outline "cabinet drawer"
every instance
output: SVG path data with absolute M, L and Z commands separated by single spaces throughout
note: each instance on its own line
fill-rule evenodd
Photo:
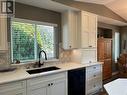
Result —
M 86 73 L 89 72 L 93 72 L 102 71 L 102 66 L 100 65 L 95 65 L 93 66 L 87 67 L 86 69 Z
M 19 90 L 26 89 L 26 81 L 16 81 L 18 82 L 14 82 L 0 85 L 0 93 L 5 92 Z
M 97 77 L 101 78 L 102 76 L 102 71 L 99 70 L 95 72 L 87 72 L 86 75 L 86 80 L 94 79 L 95 78 L 99 78 Z
M 66 77 L 66 72 L 61 72 L 63 73 L 60 73 L 52 75 L 43 76 L 34 78 L 27 80 L 27 86 L 31 86 L 43 83 L 49 81 L 57 79 L 61 79 L 61 78 L 65 79 Z
M 95 92 L 100 89 L 102 88 L 102 81 L 98 79 L 95 80 L 87 81 L 86 86 L 86 90 L 87 94 Z

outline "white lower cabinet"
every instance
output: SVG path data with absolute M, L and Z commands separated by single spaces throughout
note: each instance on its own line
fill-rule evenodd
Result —
M 97 65 L 86 67 L 86 95 L 92 95 L 96 93 L 97 92 L 102 89 L 102 65 L 100 64 L 98 65 Z
M 67 90 L 68 92 L 67 83 L 67 72 L 61 72 L 61 73 L 45 75 L 46 76 L 41 76 L 25 80 L 14 82 L 3 84 L 0 85 L 0 95 L 68 95 L 67 92 L 68 94 Z M 86 89 L 85 93 L 86 91 L 85 95 L 92 95 L 96 92 L 100 90 L 102 87 L 102 65 L 93 65 L 95 66 L 90 66 L 86 67 L 86 77 L 85 82 L 86 86 L 85 91 Z
M 67 75 L 64 71 L 64 73 L 61 73 L 47 76 L 39 77 L 27 80 L 27 95 L 67 95 Z
M 19 82 L 14 82 L 1 85 L 0 86 L 0 95 L 26 95 L 26 81 L 17 81 Z

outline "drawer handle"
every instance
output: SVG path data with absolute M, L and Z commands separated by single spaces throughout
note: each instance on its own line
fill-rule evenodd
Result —
M 92 67 L 95 69 L 96 69 L 96 67 Z

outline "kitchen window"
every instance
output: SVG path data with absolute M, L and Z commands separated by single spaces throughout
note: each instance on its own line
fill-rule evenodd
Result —
M 37 60 L 39 56 L 38 55 L 40 51 L 40 50 L 44 50 L 47 54 L 48 59 L 57 59 L 58 57 L 57 53 L 58 54 L 57 47 L 58 49 L 57 43 L 55 43 L 58 37 L 56 37 L 57 29 L 57 25 L 53 24 L 37 22 L 35 21 L 31 21 L 18 19 L 16 20 L 12 20 L 11 23 L 11 55 L 12 63 L 15 60 L 20 60 L 22 62 Z M 42 53 L 42 58 L 44 58 L 44 56 Z

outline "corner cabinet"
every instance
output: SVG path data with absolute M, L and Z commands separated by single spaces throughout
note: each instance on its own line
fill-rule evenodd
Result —
M 78 26 L 79 24 L 78 29 L 80 32 L 80 36 L 79 36 L 81 44 L 80 42 L 81 49 L 82 48 L 96 48 L 97 46 L 97 16 L 94 14 L 88 12 L 83 11 L 79 12 L 78 19 Z
M 62 47 L 65 49 L 73 49 L 78 48 L 78 38 L 77 35 L 78 35 L 77 31 L 78 33 L 77 28 L 77 20 L 78 12 L 69 10 L 70 11 L 63 12 L 62 15 Z
M 7 50 L 7 18 L 5 17 L 0 17 L 0 51 L 3 50 L 1 51 L 6 50 Z
M 65 71 L 64 73 L 60 73 L 52 75 L 41 77 L 34 78 L 27 80 L 27 95 L 67 95 L 67 75 Z

